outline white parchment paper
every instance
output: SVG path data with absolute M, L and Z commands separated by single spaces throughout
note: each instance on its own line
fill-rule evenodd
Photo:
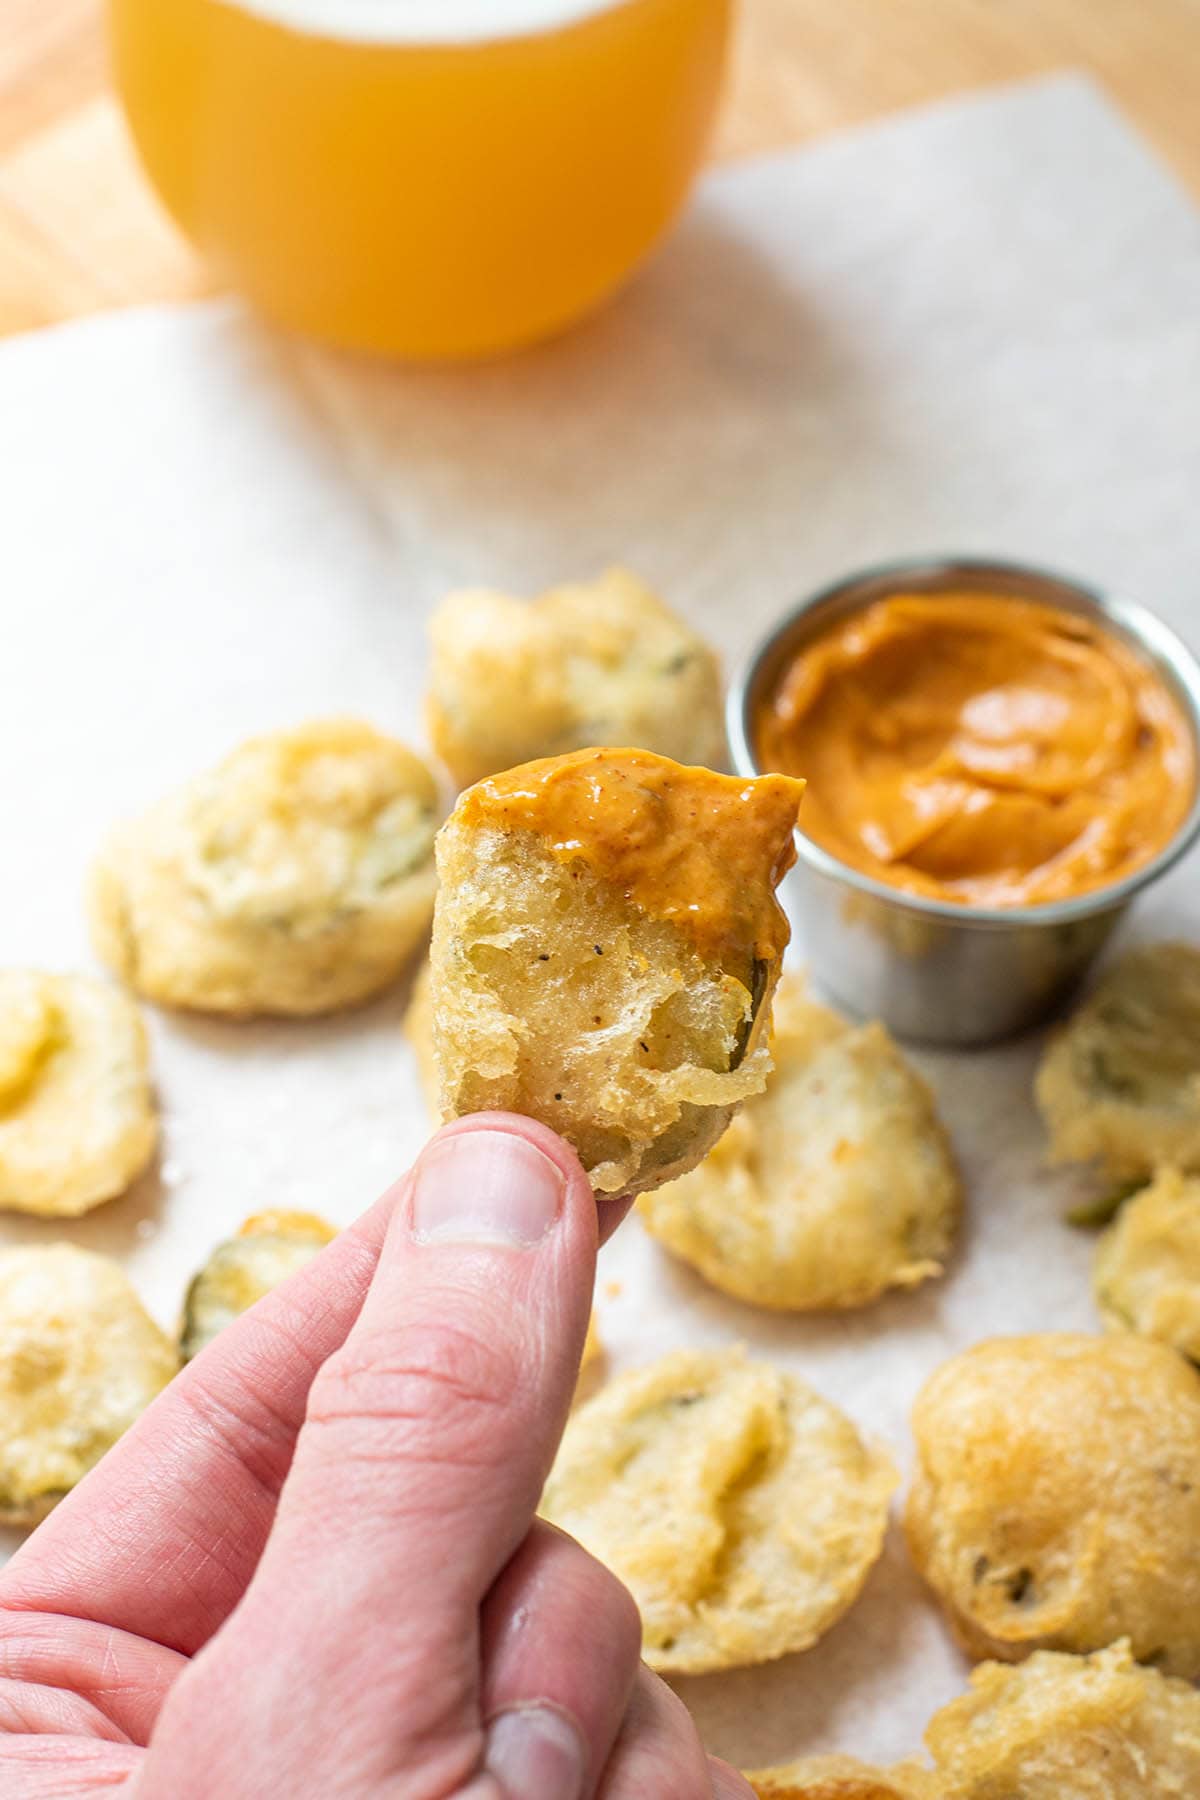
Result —
M 1200 640 L 1200 218 L 1170 179 L 1088 85 L 1067 77 L 934 108 L 804 152 L 731 168 L 710 177 L 674 239 L 622 301 L 569 338 L 506 364 L 454 372 L 396 372 L 279 341 L 231 304 L 129 314 L 43 333 L 0 350 L 0 961 L 88 965 L 80 896 L 87 861 L 106 825 L 258 730 L 346 709 L 419 742 L 425 611 L 449 584 L 478 581 L 525 591 L 623 559 L 659 585 L 733 659 L 805 589 L 875 559 L 922 552 L 996 552 L 1050 563 L 1128 591 Z M 971 1199 L 962 1250 L 946 1280 L 848 1318 L 778 1319 L 724 1299 L 657 1250 L 633 1219 L 602 1258 L 599 1309 L 613 1369 L 686 1343 L 738 1342 L 800 1370 L 906 1459 L 908 1406 L 922 1376 L 954 1349 L 993 1332 L 1095 1324 L 1087 1278 L 1092 1244 L 1060 1223 L 1075 1181 L 1046 1175 L 1029 1089 L 1036 1042 L 983 1053 L 918 1057 L 937 1086 L 966 1170 Z M 166 1131 L 162 1164 L 125 1198 L 67 1229 L 71 1238 L 118 1255 L 164 1323 L 174 1320 L 186 1280 L 216 1240 L 265 1203 L 353 1218 L 415 1151 L 425 1131 L 394 993 L 363 1012 L 318 1025 L 238 1025 L 154 1015 L 152 1035 Z M 965 1670 L 894 1541 L 854 1612 L 812 1652 L 761 1670 L 679 1683 L 712 1748 L 747 1764 L 835 1746 L 882 1758 L 912 1749 L 929 1712 L 959 1688 Z M 1140 934 L 1196 929 L 1198 870 L 1173 875 L 1135 915 Z M 47 1241 L 59 1230 L 9 1216 L 0 1242 Z

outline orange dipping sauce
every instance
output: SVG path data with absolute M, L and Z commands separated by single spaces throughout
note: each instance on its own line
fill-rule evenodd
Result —
M 797 652 L 755 720 L 755 748 L 761 767 L 807 777 L 801 830 L 839 860 L 891 886 L 938 900 L 1003 909 L 1062 900 L 1117 882 L 1155 858 L 1183 823 L 1196 789 L 1196 745 L 1184 710 L 1161 676 L 1118 636 L 1085 616 L 1001 593 L 896 594 L 836 623 Z
M 704 954 L 744 961 L 778 961 L 790 938 L 787 918 L 775 897 L 776 886 L 795 861 L 794 834 L 804 783 L 775 774 L 750 780 L 683 765 L 643 749 L 587 749 L 527 763 L 478 782 L 459 799 L 458 814 L 473 823 L 536 831 L 559 859 L 588 861 L 604 879 L 623 889 L 649 916 L 672 921 Z

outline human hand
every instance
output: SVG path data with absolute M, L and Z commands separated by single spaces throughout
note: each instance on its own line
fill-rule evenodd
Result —
M 573 1152 L 548 1130 L 521 1117 L 476 1114 L 444 1129 L 395 1188 L 316 1260 L 219 1336 L 15 1556 L 0 1580 L 0 1789 L 5 1800 L 65 1800 L 124 1789 L 132 1800 L 734 1800 L 751 1800 L 742 1777 L 705 1757 L 683 1705 L 640 1664 L 637 1609 L 622 1585 L 572 1541 L 534 1516 L 571 1401 L 590 1306 L 597 1244 L 597 1206 Z

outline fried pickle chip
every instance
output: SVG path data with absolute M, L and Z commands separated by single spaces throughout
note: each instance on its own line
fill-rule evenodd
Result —
M 405 747 L 362 723 L 343 718 L 249 740 L 223 762 L 112 835 L 96 866 L 89 897 L 96 950 L 111 968 L 146 997 L 170 1006 L 234 1015 L 316 1015 L 365 1000 L 397 978 L 425 935 L 433 904 L 436 789 L 430 770 Z
M 336 1235 L 335 1228 L 314 1214 L 270 1210 L 246 1219 L 235 1237 L 219 1244 L 201 1271 L 192 1279 L 185 1301 L 180 1350 L 184 1363 L 192 1359 L 222 1330 L 284 1280 L 309 1263 Z
M 616 567 L 594 581 L 561 587 L 528 602 L 481 589 L 450 594 L 430 619 L 432 658 L 427 714 L 431 743 L 461 787 L 529 760 L 597 745 L 626 742 L 689 763 L 721 767 L 725 756 L 719 667 L 712 651 L 632 574 Z
M 1132 950 L 1112 966 L 1093 994 L 1052 1038 L 1036 1077 L 1036 1098 L 1050 1135 L 1052 1158 L 1057 1162 L 1096 1161 L 1115 1177 L 1149 1178 L 1161 1163 L 1200 1172 L 1200 948 L 1182 943 L 1164 943 Z
M 806 1758 L 782 1767 L 747 1773 L 747 1778 L 759 1800 L 941 1800 L 941 1792 L 930 1773 L 917 1764 L 905 1764 L 892 1769 L 875 1768 L 850 1757 L 834 1755 Z
M 64 1244 L 0 1250 L 0 1523 L 24 1526 L 37 1524 L 119 1438 L 176 1372 L 179 1363 L 174 1345 L 147 1314 L 122 1269 L 111 1259 Z
M 644 1222 L 655 1237 L 719 1288 L 754 1305 L 795 1310 L 859 1306 L 893 1287 L 909 1287 L 940 1273 L 952 1241 L 961 1202 L 961 1185 L 948 1140 L 927 1087 L 879 1023 L 855 1027 L 807 998 L 801 978 L 785 974 L 775 997 L 771 1052 L 775 1068 L 763 1093 L 750 1098 L 701 1166 L 638 1202 Z
M 1200 1676 L 1200 1375 L 1173 1350 L 1144 1338 L 1052 1333 L 991 1340 L 951 1359 L 927 1381 L 913 1410 L 918 1466 L 904 1521 L 913 1557 L 971 1654 L 1013 1661 L 1038 1648 L 1088 1652 L 1128 1636 L 1136 1656 L 1176 1675 Z
M 773 890 L 794 857 L 793 832 L 802 784 L 776 775 L 748 781 L 691 769 L 638 750 L 598 750 L 527 765 L 468 789 L 438 836 L 439 891 L 431 953 L 433 1028 L 444 1118 L 497 1107 L 536 1117 L 571 1141 L 601 1196 L 634 1195 L 691 1168 L 708 1152 L 745 1096 L 762 1091 L 771 1062 L 765 1044 L 770 1002 L 789 928 Z
M 1109 1329 L 1130 1331 L 1171 1345 L 1194 1362 L 1200 1363 L 1200 1177 L 1187 1177 L 1174 1170 L 1161 1170 L 1153 1182 L 1127 1201 L 1097 1249 L 1093 1285 L 1099 1309 Z
M 76 975 L 54 975 L 22 970 L 0 970 L 0 1207 L 47 1216 L 77 1216 L 125 1191 L 152 1159 L 159 1129 L 149 1080 L 147 1036 L 136 1004 L 111 984 Z
M 797 1377 L 745 1359 L 741 1352 L 680 1352 L 615 1380 L 573 1415 L 543 1496 L 543 1515 L 575 1537 L 627 1584 L 642 1610 L 645 1660 L 660 1671 L 697 1673 L 770 1660 L 813 1644 L 852 1604 L 881 1550 L 896 1472 L 887 1455 L 866 1445 L 849 1419 Z
M 1017 1669 L 990 1662 L 974 1671 L 970 1691 L 936 1713 L 925 1735 L 946 1800 L 1191 1800 L 1200 1793 L 1200 1695 L 1189 1684 L 1136 1665 L 1125 1642 L 1084 1658 L 1040 1651 Z

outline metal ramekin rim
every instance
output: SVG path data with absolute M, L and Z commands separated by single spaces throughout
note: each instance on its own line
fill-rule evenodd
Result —
M 1088 582 L 1041 565 L 975 555 L 944 555 L 903 558 L 874 564 L 826 584 L 793 606 L 761 637 L 736 670 L 726 700 L 726 728 L 735 769 L 748 776 L 762 773 L 753 749 L 748 710 L 760 667 L 806 615 L 851 589 L 873 583 L 963 574 L 1043 583 L 1070 591 L 1171 672 L 1185 703 L 1200 770 L 1200 661 L 1172 628 L 1142 603 L 1113 596 Z M 1120 880 L 1065 900 L 1002 908 L 935 899 L 892 886 L 847 864 L 797 830 L 795 837 L 798 858 L 823 875 L 898 908 L 930 918 L 982 929 L 1035 925 L 1052 928 L 1121 907 L 1180 860 L 1200 835 L 1200 778 L 1190 808 L 1174 834 L 1153 859 Z

